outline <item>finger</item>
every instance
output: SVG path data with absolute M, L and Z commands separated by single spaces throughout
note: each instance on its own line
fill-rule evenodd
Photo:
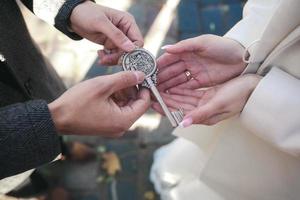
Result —
M 118 106 L 122 107 L 137 99 L 138 92 L 136 87 L 131 87 L 122 90 L 116 91 L 111 97 L 115 102 Z
M 152 104 L 152 109 L 153 109 L 160 114 L 164 116 L 165 116 L 165 114 L 162 108 L 159 103 L 155 102 Z
M 198 40 L 199 41 L 195 41 L 195 38 L 191 38 L 189 39 L 183 40 L 173 45 L 167 45 L 161 48 L 167 51 L 165 52 L 176 54 L 186 52 L 197 51 L 202 50 L 201 42 Z
M 125 33 L 130 40 L 135 43 L 136 46 L 141 47 L 144 45 L 143 37 L 140 30 L 137 25 L 135 20 L 134 16 L 129 13 L 126 13 L 121 19 L 118 23 L 118 27 L 121 29 L 123 33 Z
M 135 46 L 140 48 L 144 46 L 144 41 L 143 40 L 141 41 L 134 41 Z
M 156 102 L 152 104 L 152 108 L 163 116 L 165 116 L 165 114 L 160 104 Z M 173 107 L 168 107 L 168 108 L 171 112 L 175 111 L 179 110 Z
M 114 42 L 110 39 L 107 39 L 103 45 L 105 49 L 114 50 L 114 49 L 118 49 Z
M 135 121 L 149 109 L 151 101 L 150 98 L 150 94 L 149 90 L 145 89 L 144 89 L 139 92 L 138 100 L 132 102 L 131 104 L 126 107 L 124 107 L 122 108 L 124 112 L 123 112 L 125 116 L 129 117 L 131 120 Z
M 192 123 L 193 124 L 204 124 L 202 123 L 212 117 L 215 113 L 215 111 L 211 105 L 209 104 L 210 105 L 205 105 L 194 110 L 186 114 L 186 115 L 183 121 L 188 121 Z M 186 123 L 185 125 L 187 125 Z M 191 125 L 190 123 L 189 125 Z M 184 122 L 183 123 L 184 125 Z
M 196 79 L 192 79 L 187 82 L 181 84 L 177 86 L 178 88 L 185 89 L 198 89 L 202 87 L 206 87 L 205 86 L 200 84 L 199 81 L 196 80 Z
M 199 107 L 200 106 L 202 106 L 209 102 L 213 94 L 214 93 L 210 91 L 212 90 L 200 89 L 202 90 L 181 89 L 177 87 L 169 90 L 168 90 L 170 95 L 178 95 L 182 97 L 182 101 L 183 99 L 185 100 L 191 104 L 192 104 Z M 179 97 L 178 98 L 179 100 Z
M 139 47 L 143 47 L 144 43 L 143 37 L 140 31 L 140 30 L 137 25 L 135 20 L 133 19 L 131 24 L 127 33 L 127 35 L 131 41 L 133 41 L 135 45 Z
M 162 83 L 170 79 L 179 75 L 180 74 L 184 73 L 185 69 L 186 70 L 185 66 L 183 62 L 177 62 L 165 68 L 164 68 L 160 71 L 159 72 L 157 78 L 159 83 Z
M 175 77 L 171 78 L 171 79 L 166 81 L 161 84 L 158 85 L 158 90 L 161 91 L 165 91 L 169 89 L 177 86 L 183 84 L 181 83 L 186 83 L 188 80 L 187 75 L 186 77 L 185 73 L 182 73 L 180 74 Z
M 173 99 L 173 100 L 178 102 L 183 103 L 189 104 L 194 107 L 197 107 L 198 103 L 198 98 L 195 97 L 182 95 L 172 94 L 168 93 L 170 94 L 167 94 L 169 98 Z
M 190 111 L 195 109 L 196 107 L 193 105 L 186 102 L 178 101 L 172 98 L 170 95 L 166 94 L 162 94 L 163 99 L 166 105 L 169 107 L 175 108 L 179 109 L 180 108 L 186 111 Z
M 161 70 L 166 67 L 170 65 L 179 61 L 180 60 L 180 56 L 179 55 L 166 53 L 164 54 L 157 59 L 157 64 L 158 70 Z
M 109 87 L 110 88 L 108 96 L 109 95 L 110 95 L 117 91 L 134 86 L 139 84 L 143 82 L 145 77 L 145 74 L 142 72 L 137 71 L 133 72 L 131 71 L 127 71 L 125 72 L 121 72 L 110 75 L 107 76 L 107 80 L 109 83 L 107 87 Z
M 133 43 L 124 33 L 108 20 L 103 24 L 101 30 L 116 46 L 123 50 L 127 52 L 129 52 L 135 49 L 135 45 Z
M 109 54 L 105 53 L 105 51 L 104 50 L 100 50 L 99 52 L 98 50 L 98 54 L 100 58 L 99 63 L 99 64 L 104 65 L 113 65 L 117 64 L 119 59 L 122 54 L 122 52 L 117 52 Z
M 205 90 L 200 90 L 188 89 L 176 87 L 169 89 L 169 94 L 175 94 L 183 96 L 193 97 L 198 99 L 202 98 L 205 93 Z

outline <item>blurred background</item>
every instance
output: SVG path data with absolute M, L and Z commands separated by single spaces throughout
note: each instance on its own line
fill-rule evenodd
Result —
M 167 119 L 150 110 L 129 130 L 123 138 L 115 140 L 98 137 L 84 137 L 72 136 L 64 137 L 66 147 L 70 154 L 70 158 L 40 168 L 32 175 L 31 180 L 25 183 L 10 195 L 22 197 L 37 196 L 31 199 L 56 199 L 95 200 L 156 200 L 160 199 L 149 180 L 149 172 L 152 162 L 154 151 L 161 146 L 168 143 L 174 139 L 172 135 L 173 130 Z M 244 1 L 240 0 L 96 0 L 99 4 L 126 11 L 134 15 L 139 26 L 145 38 L 145 48 L 158 57 L 161 53 L 161 46 L 174 43 L 180 40 L 204 34 L 224 35 L 233 25 L 241 19 Z M 76 41 L 71 40 L 52 27 L 37 18 L 20 4 L 28 26 L 33 38 L 39 46 L 46 57 L 52 64 L 62 78 L 68 88 L 82 80 L 101 75 L 114 73 L 121 70 L 119 66 L 106 67 L 98 64 L 97 50 L 103 48 L 86 40 Z

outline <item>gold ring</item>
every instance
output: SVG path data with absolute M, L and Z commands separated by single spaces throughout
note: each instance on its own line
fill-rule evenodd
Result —
M 188 81 L 192 79 L 192 75 L 190 71 L 187 70 L 184 72 L 187 78 L 187 82 Z

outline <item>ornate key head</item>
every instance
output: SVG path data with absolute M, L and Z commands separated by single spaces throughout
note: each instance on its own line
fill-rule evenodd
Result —
M 142 48 L 138 48 L 133 51 L 128 53 L 124 54 L 121 59 L 121 63 L 124 71 L 141 71 L 145 73 L 146 78 L 145 80 L 148 78 L 150 78 L 154 84 L 155 86 L 157 83 L 157 77 L 156 79 L 157 71 L 156 58 L 148 51 Z M 150 88 L 149 84 L 145 81 L 142 84 L 142 86 L 149 88 Z

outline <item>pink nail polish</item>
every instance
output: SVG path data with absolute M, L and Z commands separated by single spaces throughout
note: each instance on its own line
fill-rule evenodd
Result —
M 160 48 L 163 50 L 165 50 L 171 47 L 173 45 L 166 45 Z
M 193 123 L 193 119 L 190 117 L 189 117 L 185 119 L 179 124 L 179 127 L 184 128 L 191 126 Z

